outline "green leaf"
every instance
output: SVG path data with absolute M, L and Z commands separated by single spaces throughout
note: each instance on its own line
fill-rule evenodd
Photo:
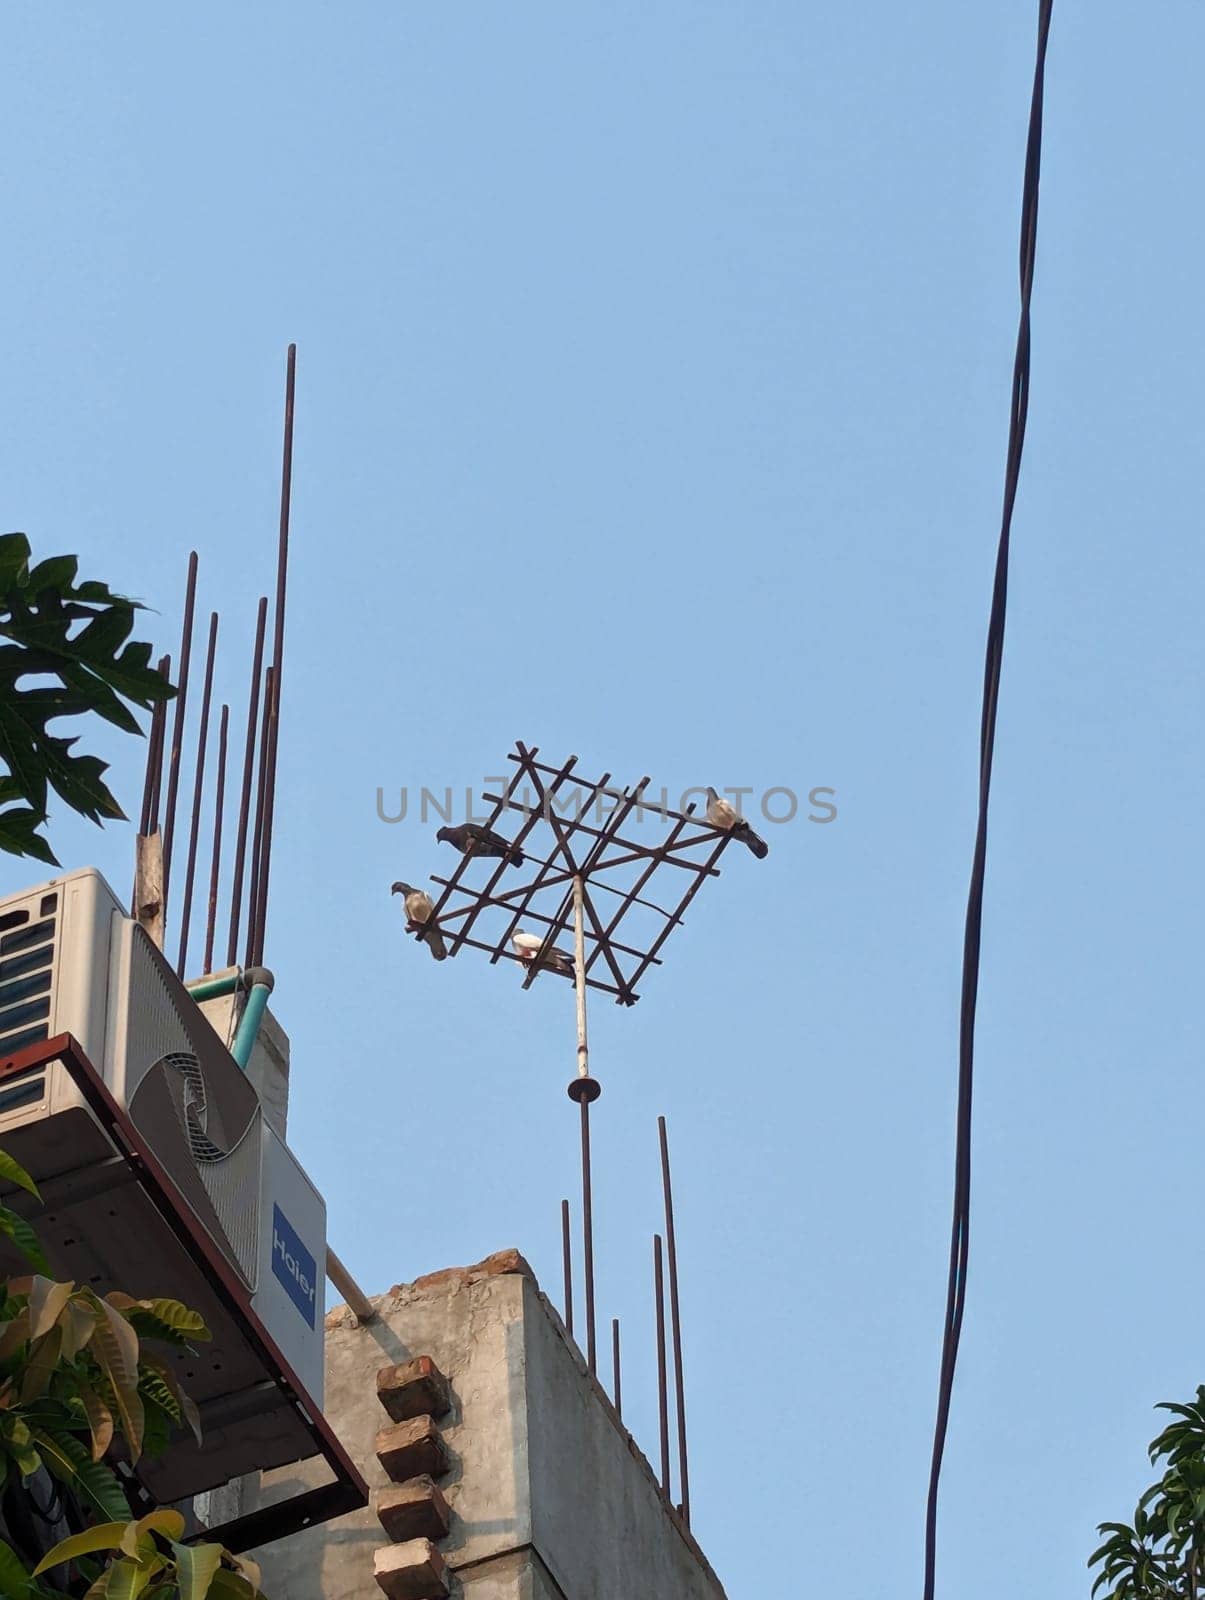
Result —
M 123 1557 L 109 1568 L 104 1592 L 105 1600 L 136 1600 L 150 1581 L 153 1573 L 136 1559 Z
M 0 849 L 12 855 L 33 857 L 55 868 L 61 864 L 39 831 L 46 823 L 46 812 L 14 806 L 0 813 Z
M 30 1575 L 21 1560 L 7 1543 L 0 1539 L 0 1593 L 8 1600 L 26 1600 L 33 1586 Z
M 21 1379 L 20 1398 L 23 1405 L 39 1399 L 47 1390 L 60 1359 L 62 1343 L 62 1331 L 56 1324 L 42 1338 L 31 1345 L 30 1356 Z
M 46 1465 L 53 1474 L 108 1520 L 128 1519 L 129 1506 L 124 1493 L 114 1474 L 102 1462 L 94 1462 L 83 1445 L 73 1436 L 36 1429 L 34 1433 Z
M 30 1319 L 31 1323 L 30 1338 L 35 1341 L 46 1333 L 55 1325 L 75 1290 L 74 1282 L 60 1283 L 40 1275 L 34 1278 L 29 1297 Z
M 8 1447 L 8 1451 L 22 1478 L 30 1478 L 43 1464 L 34 1443 L 34 1435 L 19 1414 L 10 1411 L 5 1413 L 0 1421 L 0 1431 Z
M 78 561 L 76 557 L 68 555 L 46 559 L 29 570 L 25 586 L 36 594 L 50 590 L 61 591 L 70 591 L 76 579 L 78 568 Z
M 184 1545 L 172 1542 L 172 1551 L 176 1561 L 180 1600 L 206 1600 L 213 1578 L 221 1566 L 222 1547 L 215 1544 Z
M 115 1429 L 114 1419 L 110 1408 L 89 1384 L 81 1382 L 78 1386 L 78 1397 L 84 1408 L 92 1440 L 92 1459 L 99 1462 L 111 1444 Z
M 149 1513 L 140 1518 L 137 1525 L 140 1535 L 153 1532 L 161 1534 L 170 1541 L 182 1539 L 186 1525 L 184 1515 L 173 1508 L 160 1508 Z
M 141 1354 L 141 1362 L 144 1369 L 163 1383 L 170 1393 L 178 1409 L 173 1420 L 182 1421 L 188 1425 L 198 1445 L 202 1442 L 199 1411 L 191 1398 L 180 1385 L 175 1372 L 157 1356 L 144 1349 Z
M 179 1335 L 188 1340 L 208 1342 L 212 1337 L 200 1314 L 176 1300 L 163 1298 L 134 1301 L 127 1296 L 108 1295 L 107 1300 L 121 1310 L 133 1327 L 144 1337 Z
M 27 577 L 31 550 L 27 536 L 19 532 L 0 536 L 0 594 L 6 594 L 15 587 L 24 583 Z
M 209 1589 L 207 1600 L 256 1600 L 261 1592 L 242 1575 L 222 1567 L 214 1576 Z
M 55 1567 L 92 1553 L 120 1549 L 129 1521 L 109 1521 L 95 1526 L 62 1540 L 47 1553 L 33 1571 L 36 1576 Z
M 34 1181 L 21 1165 L 7 1152 L 0 1150 L 0 1181 L 12 1183 L 20 1187 L 34 1197 L 40 1199 L 39 1191 Z
M 29 570 L 29 543 L 22 534 L 0 538 L 0 640 L 0 710 L 0 767 L 6 768 L 2 798 L 13 807 L 0 815 L 0 850 L 55 862 L 45 831 L 48 793 L 52 789 L 71 809 L 96 822 L 124 816 L 105 780 L 106 764 L 50 730 L 58 720 L 77 717 L 99 717 L 129 733 L 141 732 L 132 708 L 149 709 L 176 694 L 152 664 L 150 643 L 129 638 L 139 606 L 97 581 L 78 582 L 76 556 L 53 556 Z
M 53 1275 L 32 1226 L 24 1219 L 7 1207 L 0 1205 L 0 1233 L 10 1237 L 21 1252 L 35 1267 L 39 1272 L 48 1277 Z
M 144 1410 L 138 1390 L 138 1338 L 134 1330 L 113 1305 L 102 1299 L 94 1298 L 100 1313 L 90 1347 L 111 1385 L 117 1415 L 126 1444 L 134 1461 L 140 1456 L 144 1423 Z

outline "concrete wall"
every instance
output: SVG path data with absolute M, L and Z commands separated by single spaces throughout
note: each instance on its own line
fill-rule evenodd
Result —
M 723 1600 L 723 1590 L 680 1520 L 662 1500 L 653 1472 L 625 1430 L 518 1254 L 507 1251 L 474 1268 L 436 1274 L 378 1297 L 379 1321 L 362 1327 L 344 1307 L 327 1316 L 326 1415 L 376 1493 L 390 1482 L 375 1453 L 378 1430 L 389 1423 L 377 1398 L 376 1376 L 381 1367 L 429 1355 L 451 1384 L 451 1409 L 439 1422 L 449 1466 L 438 1482 L 452 1513 L 447 1537 L 440 1542 L 451 1594 L 469 1600 Z M 280 1600 L 381 1600 L 373 1572 L 373 1554 L 387 1539 L 372 1507 L 255 1552 L 264 1569 L 264 1593 Z M 245 1509 L 295 1493 L 321 1478 L 304 1464 L 268 1475 Z

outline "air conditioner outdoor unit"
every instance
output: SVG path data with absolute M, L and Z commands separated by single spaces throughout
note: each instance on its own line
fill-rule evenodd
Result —
M 212 1241 L 249 1306 L 316 1408 L 322 1404 L 325 1205 L 282 1138 L 269 1126 L 253 1086 L 141 926 L 127 914 L 97 870 L 83 869 L 0 901 L 0 1061 L 43 1039 L 71 1033 L 187 1205 L 194 1224 Z M 143 1296 L 191 1297 L 187 1268 L 172 1258 L 130 1191 L 137 1187 L 64 1066 L 55 1062 L 0 1082 L 0 1143 L 40 1182 L 46 1206 L 31 1216 L 58 1276 Z M 274 1376 L 249 1361 L 237 1337 L 216 1340 L 181 1358 L 181 1381 L 201 1407 L 209 1466 L 193 1473 L 189 1492 L 225 1481 L 235 1472 L 284 1463 L 305 1454 L 288 1419 L 272 1415 Z M 178 1487 L 167 1470 L 164 1490 Z

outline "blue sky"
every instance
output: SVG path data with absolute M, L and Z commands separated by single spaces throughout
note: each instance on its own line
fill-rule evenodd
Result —
M 669 1115 L 677 1178 L 696 1531 L 736 1600 L 780 1586 L 877 1598 L 918 1592 L 950 1198 L 961 923 L 972 838 L 982 646 L 999 507 L 1016 302 L 1017 219 L 1036 6 L 1012 4 L 364 5 L 10 9 L 2 24 L 0 422 L 4 523 L 150 602 L 155 640 L 174 650 L 187 549 L 201 551 L 201 605 L 222 610 L 219 686 L 240 729 L 254 600 L 272 578 L 284 346 L 300 346 L 294 536 L 269 960 L 293 1046 L 293 1142 L 327 1196 L 332 1242 L 370 1288 L 517 1244 L 556 1291 L 559 1199 L 577 1191 L 569 993 L 466 955 L 439 968 L 402 936 L 390 881 L 447 869 L 429 829 L 376 820 L 376 787 L 479 784 L 518 738 L 628 780 L 836 789 L 837 822 L 770 827 L 767 862 L 732 851 L 631 1012 L 593 1008 L 599 1308 L 625 1325 L 625 1412 L 650 1455 L 656 1451 L 649 1237 L 659 1221 L 655 1115 Z M 1059 2 L 1051 49 L 1029 444 L 1018 510 L 985 916 L 970 1296 L 942 1504 L 940 1594 L 1047 1599 L 1083 1593 L 1095 1522 L 1132 1508 L 1160 1401 L 1199 1381 L 1200 742 L 1203 351 L 1199 5 Z M 55 818 L 60 855 L 129 881 L 131 837 Z M 136 811 L 141 751 L 114 747 L 117 787 Z

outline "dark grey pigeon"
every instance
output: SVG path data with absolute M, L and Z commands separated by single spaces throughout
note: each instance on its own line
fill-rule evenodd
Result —
M 439 829 L 436 836 L 437 841 L 450 843 L 463 854 L 505 859 L 510 865 L 523 866 L 525 858 L 521 849 L 487 827 L 473 822 L 468 822 L 454 827 L 445 826 Z

